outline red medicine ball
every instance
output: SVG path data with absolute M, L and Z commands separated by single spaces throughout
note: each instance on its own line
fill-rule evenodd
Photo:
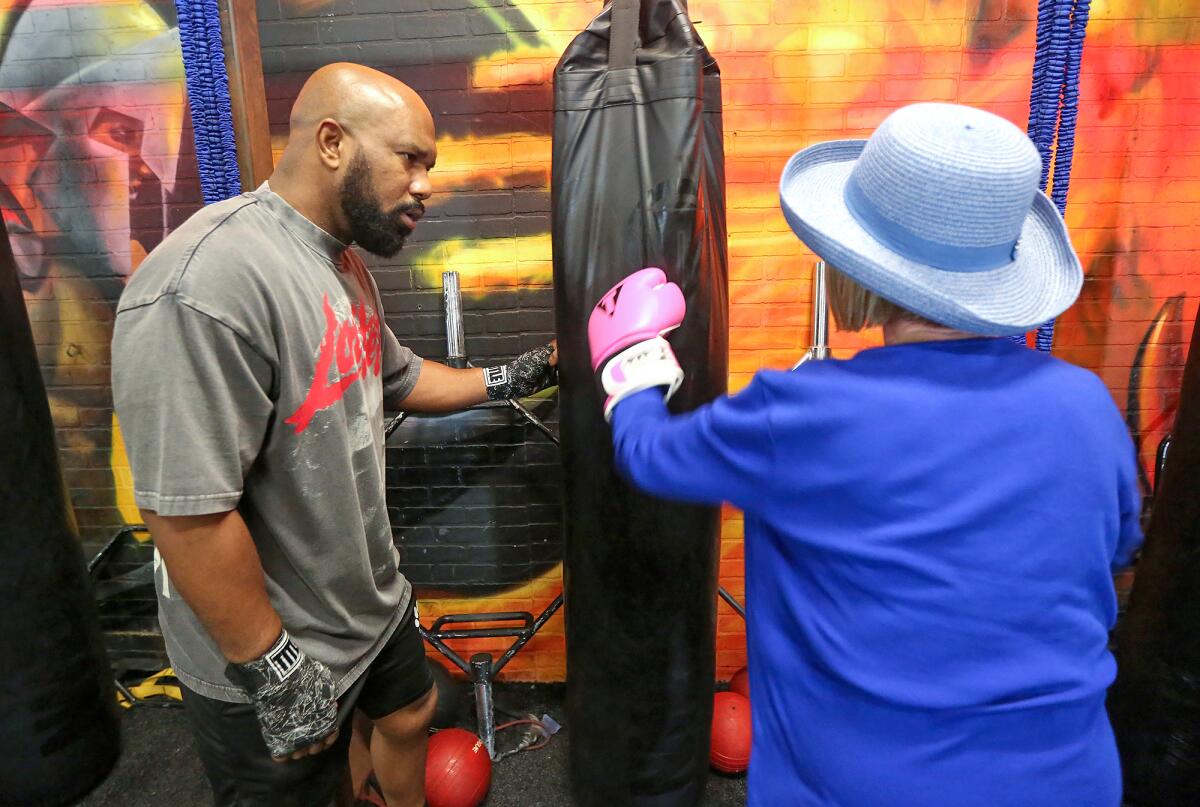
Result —
M 713 768 L 724 773 L 739 773 L 748 769 L 751 749 L 751 718 L 750 703 L 747 698 L 734 692 L 716 692 L 714 699 L 710 753 L 710 761 Z
M 732 676 L 729 682 L 729 690 L 749 699 L 750 696 L 749 687 L 750 687 L 748 671 L 748 667 L 742 667 Z
M 476 807 L 486 795 L 490 786 L 491 772 L 491 761 L 482 740 L 470 732 L 459 728 L 451 728 L 436 732 L 429 738 L 425 774 L 426 797 L 429 807 Z

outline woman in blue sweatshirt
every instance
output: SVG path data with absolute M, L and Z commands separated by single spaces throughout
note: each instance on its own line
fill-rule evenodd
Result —
M 1037 188 L 1041 161 L 1023 132 L 990 113 L 953 105 L 920 103 L 894 112 L 868 140 L 814 145 L 791 158 L 781 181 L 782 207 L 795 233 L 832 267 L 828 293 L 835 320 L 846 330 L 882 325 L 885 344 L 844 361 L 809 362 L 793 371 L 761 371 L 743 392 L 683 415 L 669 415 L 662 390 L 674 391 L 681 373 L 663 335 L 683 317 L 682 298 L 668 282 L 626 283 L 626 293 L 608 294 L 588 327 L 594 358 L 603 371 L 619 469 L 639 488 L 664 498 L 713 503 L 727 500 L 745 511 L 747 626 L 754 738 L 749 780 L 749 805 L 849 807 L 1118 807 L 1121 792 L 1119 763 L 1103 700 L 1116 668 L 1106 642 L 1117 612 L 1111 572 L 1128 563 L 1141 541 L 1134 447 L 1110 395 L 1096 375 L 1005 339 L 1051 319 L 1075 301 L 1083 276 L 1059 212 Z

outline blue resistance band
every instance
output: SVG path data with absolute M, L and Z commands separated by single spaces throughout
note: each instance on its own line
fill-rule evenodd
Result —
M 219 11 L 216 0 L 176 0 L 176 5 L 189 105 L 193 124 L 196 154 L 203 196 L 207 205 L 242 193 L 232 118 L 228 79 L 225 64 Z

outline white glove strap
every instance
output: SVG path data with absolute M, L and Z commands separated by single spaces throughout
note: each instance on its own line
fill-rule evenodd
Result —
M 662 386 L 667 387 L 664 399 L 669 400 L 683 381 L 684 374 L 667 340 L 660 336 L 634 344 L 609 359 L 605 365 L 601 376 L 604 390 L 610 396 L 606 401 L 604 409 L 605 420 L 611 420 L 611 412 L 616 403 L 628 396 L 640 391 Z

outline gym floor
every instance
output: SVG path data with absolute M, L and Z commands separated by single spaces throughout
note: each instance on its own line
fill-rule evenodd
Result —
M 122 712 L 123 754 L 114 773 L 80 805 L 95 807 L 210 807 L 211 797 L 181 709 L 144 706 Z M 495 763 L 490 793 L 483 807 L 564 807 L 571 804 L 567 774 L 567 750 L 571 735 L 565 728 L 543 749 L 518 753 Z M 563 686 L 500 684 L 495 689 L 498 724 L 507 719 L 502 713 L 548 715 L 564 723 Z M 746 804 L 746 784 L 744 776 L 727 776 L 710 774 L 704 804 L 708 807 L 729 807 Z M 501 733 L 499 747 L 503 749 L 516 742 L 519 728 Z M 471 705 L 464 699 L 464 710 Z

